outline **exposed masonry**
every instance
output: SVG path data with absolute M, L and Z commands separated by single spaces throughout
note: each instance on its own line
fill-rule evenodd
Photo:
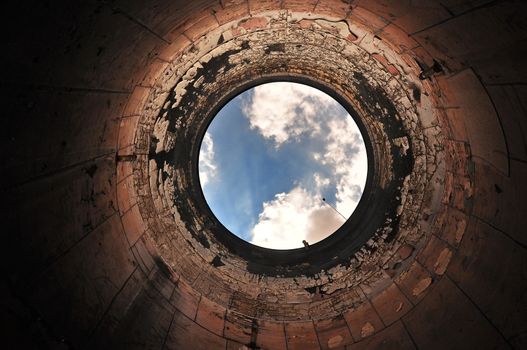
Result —
M 383 41 L 354 24 L 317 16 L 279 11 L 223 25 L 207 34 L 179 55 L 159 78 L 143 109 L 136 137 L 137 160 L 134 164 L 134 179 L 141 214 L 148 226 L 148 236 L 172 271 L 196 291 L 233 312 L 261 319 L 286 320 L 326 319 L 342 313 L 358 305 L 394 281 L 402 281 L 419 251 L 444 222 L 428 220 L 431 215 L 444 212 L 452 197 L 461 195 L 462 200 L 470 200 L 471 181 L 467 173 L 463 184 L 454 184 L 446 171 L 448 162 L 464 162 L 471 150 L 445 154 L 443 133 L 446 126 L 441 112 L 430 107 L 436 98 L 435 89 L 429 82 L 422 83 L 405 60 Z M 173 110 L 192 112 L 183 103 L 188 92 L 199 88 L 204 94 L 191 96 L 196 105 L 214 105 L 214 99 L 227 95 L 239 77 L 249 78 L 264 74 L 284 72 L 293 75 L 309 75 L 328 85 L 351 102 L 367 129 L 378 155 L 379 181 L 381 187 L 393 180 L 392 156 L 396 151 L 402 157 L 412 154 L 413 167 L 408 175 L 400 180 L 397 210 L 359 251 L 348 257 L 348 263 L 336 265 L 313 276 L 284 277 L 254 274 L 248 271 L 248 261 L 228 252 L 207 230 L 207 223 L 198 217 L 189 217 L 177 210 L 174 180 L 179 188 L 187 187 L 192 180 L 179 173 L 167 162 L 160 164 L 148 155 L 168 153 L 181 146 L 170 129 L 169 112 Z M 417 296 L 427 292 L 434 279 L 425 275 L 413 289 Z M 385 130 L 394 117 L 402 127 L 397 137 L 390 138 Z M 452 254 L 445 250 L 438 259 L 438 277 L 443 273 Z M 215 82 L 208 82 L 211 62 L 218 62 Z M 185 129 L 187 122 L 183 118 L 175 121 L 174 128 Z
M 424 1 L 260 0 L 162 0 L 151 2 L 135 1 L 91 2 L 81 6 L 43 6 L 41 1 L 17 1 L 8 13 L 6 28 L 13 28 L 4 60 L 3 92 L 6 100 L 4 172 L 4 270 L 3 307 L 8 330 L 4 342 L 15 348 L 39 346 L 108 349 L 343 349 L 526 348 L 527 264 L 526 208 L 527 184 L 527 99 L 525 53 L 527 1 L 428 1 Z M 374 68 L 393 75 L 416 111 L 426 148 L 438 146 L 438 165 L 428 186 L 444 187 L 432 192 L 426 186 L 417 224 L 409 223 L 427 235 L 415 243 L 401 240 L 397 231 L 391 244 L 400 246 L 374 277 L 356 287 L 336 290 L 344 275 L 324 284 L 330 275 L 317 276 L 319 285 L 302 289 L 292 282 L 285 297 L 269 287 L 262 292 L 260 285 L 270 286 L 271 272 L 243 274 L 243 264 L 220 255 L 190 258 L 204 244 L 217 245 L 193 227 L 200 222 L 210 231 L 211 220 L 203 220 L 199 206 L 175 202 L 183 221 L 185 208 L 201 219 L 174 223 L 170 209 L 172 193 L 181 199 L 181 193 L 172 185 L 158 190 L 171 169 L 162 162 L 163 149 L 182 146 L 180 136 L 188 127 L 171 128 L 170 118 L 159 119 L 156 133 L 163 141 L 152 138 L 155 121 L 180 78 L 211 48 L 225 44 L 238 48 L 240 39 L 268 27 L 271 14 L 260 13 L 265 9 L 314 12 L 290 16 L 290 28 L 340 37 L 371 55 Z M 409 133 L 394 135 L 378 123 L 378 156 L 382 150 L 405 151 L 415 163 L 416 142 Z M 183 97 L 217 90 L 205 76 L 214 61 L 210 60 L 197 70 Z M 323 76 L 308 56 L 305 64 L 287 67 L 329 81 L 339 72 L 336 68 Z M 344 244 L 323 270 L 347 271 L 352 253 L 345 257 Z M 316 264 L 304 265 L 306 281 L 297 272 L 303 267 L 289 266 L 282 271 L 309 286 Z M 288 54 L 288 40 L 269 45 L 268 63 Z M 158 106 L 144 104 L 156 84 L 168 94 L 160 96 Z M 203 39 L 221 25 L 233 21 L 218 30 L 224 33 L 223 42 Z M 354 86 L 332 85 L 339 95 L 354 95 Z M 388 187 L 397 161 L 380 176 Z M 167 115 L 176 115 L 186 102 L 181 101 L 176 107 L 167 106 Z M 388 88 L 388 84 L 372 81 L 377 73 L 368 73 L 372 87 Z M 163 238 L 171 247 L 174 257 L 160 251 Z M 173 177 L 193 189 L 192 176 Z M 247 43 L 246 53 L 260 54 L 255 43 Z M 226 276 L 240 263 L 231 287 Z M 147 158 L 158 161 L 150 177 Z M 435 165 L 426 158 L 426 173 L 433 174 Z M 188 234 L 180 230 L 169 231 L 170 225 L 190 228 Z M 136 134 L 138 119 L 147 132 Z M 418 190 L 402 183 L 412 197 Z M 222 60 L 237 55 L 218 53 Z M 412 206 L 405 202 L 401 216 Z M 172 61 L 167 77 L 161 76 Z M 246 271 L 256 271 L 253 261 Z M 349 82 L 361 78 L 348 75 Z M 255 276 L 252 284 L 244 281 Z

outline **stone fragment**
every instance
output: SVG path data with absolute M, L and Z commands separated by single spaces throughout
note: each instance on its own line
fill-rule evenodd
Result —
M 412 291 L 412 293 L 414 296 L 418 296 L 422 293 L 431 285 L 432 281 L 431 277 L 427 277 L 427 278 L 420 280 L 415 286 Z
M 363 338 L 367 337 L 371 335 L 375 332 L 375 328 L 374 327 L 370 322 L 366 322 L 361 329 L 361 337 Z

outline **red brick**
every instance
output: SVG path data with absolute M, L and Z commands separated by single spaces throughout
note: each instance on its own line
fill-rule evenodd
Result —
M 158 58 L 156 58 L 150 62 L 144 74 L 140 79 L 138 85 L 148 87 L 154 87 L 155 83 L 159 78 L 168 66 L 167 62 L 164 61 Z
M 159 58 L 167 62 L 171 62 L 178 56 L 188 47 L 191 45 L 191 42 L 187 36 L 183 34 L 180 34 L 171 40 L 171 43 L 162 48 L 159 53 Z
M 451 245 L 457 247 L 461 241 L 466 230 L 467 222 L 469 217 L 464 213 L 454 208 L 449 207 L 446 213 L 446 217 L 444 225 L 438 233 L 438 235 Z
M 352 7 L 351 4 L 345 2 L 341 0 L 320 0 L 316 5 L 314 12 L 317 14 L 320 14 L 336 18 L 340 18 L 342 19 L 346 18 Z
M 345 350 L 383 350 L 387 349 L 408 350 L 414 350 L 416 349 L 410 337 L 406 331 L 401 321 L 399 321 L 372 336 L 365 339 L 357 343 L 347 346 Z
M 117 184 L 117 201 L 120 213 L 123 214 L 131 208 L 137 202 L 135 193 L 134 188 L 134 182 L 133 176 L 130 176 L 125 179 Z
M 374 58 L 382 64 L 388 72 L 389 72 L 393 75 L 399 75 L 399 71 L 397 69 L 393 64 L 389 63 L 387 59 L 382 55 L 380 54 L 375 53 L 371 55 L 374 57 L 372 58 Z
M 143 235 L 142 238 L 137 241 L 131 249 L 134 255 L 135 259 L 140 266 L 141 269 L 145 275 L 145 277 L 150 275 L 150 273 L 155 266 L 155 262 L 152 257 L 152 249 L 148 247 L 150 246 L 145 236 L 147 235 Z
M 374 276 L 371 276 L 375 278 L 370 278 L 360 284 L 360 288 L 365 295 L 369 297 L 376 295 L 390 285 L 391 279 L 387 271 L 381 270 Z
M 425 296 L 433 282 L 433 280 L 428 271 L 426 271 L 419 263 L 415 262 L 410 268 L 410 269 L 398 276 L 396 280 L 397 284 L 411 302 L 415 304 Z
M 341 313 L 349 309 L 349 305 L 358 304 L 361 302 L 363 294 L 359 286 L 354 288 L 349 286 L 347 289 L 336 292 L 332 294 L 331 301 L 331 307 L 337 312 Z
M 524 104 L 527 99 L 527 89 L 517 86 L 488 86 L 487 84 L 486 88 L 493 102 L 500 118 L 507 142 L 507 148 L 511 158 L 516 158 L 527 161 L 527 145 L 524 136 L 527 131 L 527 119 L 525 116 L 526 106 L 522 106 L 522 100 Z
M 127 236 L 129 244 L 133 245 L 146 230 L 146 226 L 142 218 L 137 205 L 133 205 L 121 218 L 126 236 Z
M 174 28 L 167 37 L 172 42 L 173 38 L 207 18 L 213 16 L 213 10 L 211 6 L 209 6 L 199 11 L 193 11 L 190 15 L 192 16 L 187 18 L 183 23 L 179 25 L 174 27 Z
M 263 17 L 253 17 L 248 19 L 247 19 L 240 22 L 239 23 L 238 25 L 248 31 L 249 31 L 266 28 L 269 22 L 267 18 Z
M 176 311 L 174 315 L 172 323 L 164 346 L 157 347 L 172 350 L 188 349 L 199 350 L 226 349 L 227 344 L 227 340 L 205 329 L 178 311 Z M 193 336 L 181 336 L 184 334 L 190 334 Z
M 320 349 L 315 330 L 313 322 L 309 321 L 307 322 L 303 322 L 285 323 L 285 329 L 287 342 L 287 346 L 288 350 L 307 350 L 311 349 L 316 350 Z
M 225 319 L 225 326 L 224 335 L 226 338 L 234 340 L 241 343 L 246 344 L 250 343 L 251 339 L 252 331 L 252 318 L 246 316 L 236 312 L 227 312 Z
M 404 244 L 397 250 L 396 255 L 400 260 L 405 260 L 411 256 L 415 249 L 414 247 L 408 244 Z
M 220 4 L 224 7 L 230 7 L 244 4 L 247 5 L 248 5 L 247 0 L 220 0 Z
M 338 316 L 338 317 L 330 319 L 315 321 L 315 327 L 320 343 L 321 349 L 332 349 L 353 343 L 353 339 L 351 335 L 350 331 L 343 316 Z
M 392 278 L 395 277 L 400 270 L 403 265 L 408 266 L 412 261 L 408 259 L 412 256 L 415 249 L 412 245 L 407 244 L 403 244 L 396 252 L 386 263 L 387 267 L 389 268 L 384 271 Z M 387 280 L 386 285 L 390 284 Z
M 120 124 L 118 142 L 118 149 L 122 149 L 129 146 L 134 145 L 134 141 L 136 130 L 137 124 L 140 117 L 136 115 L 134 116 L 126 117 L 121 119 Z
M 508 348 L 502 337 L 477 308 L 451 280 L 445 277 L 440 280 L 437 285 L 428 295 L 425 302 L 420 303 L 403 318 L 405 325 L 419 349 L 504 349 Z
M 255 14 L 261 12 L 269 11 L 274 10 L 280 10 L 281 8 L 281 0 L 248 0 L 249 8 L 251 14 Z
M 263 349 L 269 349 L 286 350 L 287 348 L 285 335 L 284 330 L 284 324 L 282 323 L 275 322 L 263 320 L 258 320 L 258 334 L 256 342 L 257 346 Z
M 420 46 L 416 47 L 411 50 L 411 55 L 413 59 L 425 65 L 429 67 L 433 66 L 434 62 L 434 59 L 426 49 Z M 422 69 L 420 67 L 419 69 L 419 73 L 420 73 Z
M 134 116 L 139 115 L 151 91 L 149 87 L 136 86 L 132 92 L 129 98 L 125 108 L 122 115 L 123 117 Z
M 219 23 L 214 15 L 210 14 L 199 21 L 187 29 L 185 31 L 185 35 L 193 41 L 197 41 L 200 37 L 204 35 L 208 32 L 218 27 Z
M 419 6 L 409 1 L 383 1 L 361 0 L 355 0 L 354 4 L 365 8 L 390 22 L 394 23 L 408 32 L 413 32 L 429 25 L 438 23 L 440 21 L 450 17 L 449 13 L 435 1 L 420 0 Z
M 394 24 L 390 24 L 381 29 L 382 30 L 376 34 L 381 37 L 385 41 L 389 43 L 391 47 L 392 47 L 399 53 L 405 52 L 414 49 L 420 45 L 403 30 Z
M 223 6 L 217 6 L 213 7 L 213 11 L 216 18 L 219 24 L 222 25 L 229 22 L 245 17 L 249 16 L 249 11 L 248 4 L 244 1 L 240 3 L 227 4 Z
M 358 38 L 354 33 L 350 33 L 346 38 L 346 40 L 353 42 L 357 40 Z
M 169 302 L 176 287 L 174 282 L 166 276 L 164 272 L 160 271 L 157 265 L 152 277 L 152 275 L 149 276 L 150 285 L 167 301 Z M 142 241 L 139 239 L 138 243 Z
M 448 167 L 454 174 L 458 174 L 463 176 L 468 173 L 468 166 L 469 162 L 468 159 L 470 156 L 470 147 L 468 143 L 460 141 L 449 140 L 445 140 L 444 144 L 445 146 L 445 158 L 450 167 Z
M 247 346 L 241 343 L 239 343 L 233 340 L 229 340 L 228 338 L 227 343 L 227 345 L 226 350 L 248 350 Z
M 317 2 L 316 0 L 283 0 L 282 4 L 282 8 L 297 12 L 313 12 L 315 6 Z
M 390 325 L 407 313 L 412 307 L 411 303 L 400 290 L 397 285 L 391 283 L 391 285 L 371 300 L 372 303 L 383 321 L 385 325 Z
M 403 60 L 406 64 L 406 67 L 408 67 L 416 77 L 420 74 L 422 70 L 418 64 L 416 60 L 416 56 L 414 53 L 415 49 L 410 52 L 402 53 L 399 57 L 403 59 Z
M 303 19 L 297 22 L 297 23 L 300 28 L 305 29 L 311 29 L 311 28 L 315 22 L 314 20 Z
M 200 299 L 200 295 L 191 288 L 188 284 L 181 280 L 179 280 L 170 301 L 177 309 L 189 318 L 193 320 L 196 318 L 197 310 Z
M 486 91 L 481 82 L 474 72 L 470 69 L 466 69 L 456 74 L 443 79 L 436 79 L 441 87 L 443 99 L 448 107 L 453 107 L 446 110 L 453 132 L 460 128 L 466 131 L 466 141 L 469 141 L 471 153 L 473 158 L 475 157 L 491 164 L 498 169 L 504 174 L 508 173 L 507 149 L 503 133 L 495 131 L 502 130 L 500 122 L 495 109 Z M 453 139 L 465 141 L 465 138 L 452 137 Z M 463 90 L 463 95 L 458 92 Z
M 422 263 L 424 267 L 438 275 L 442 275 L 444 274 L 452 256 L 453 252 L 451 248 L 447 245 L 447 243 L 436 237 L 432 236 L 423 250 L 421 251 L 417 257 L 417 260 Z
M 351 12 L 348 16 L 347 21 L 353 23 L 358 23 L 368 28 L 370 32 L 376 32 L 381 29 L 385 27 L 389 22 L 381 17 L 380 17 L 372 12 L 361 7 L 354 7 Z
M 514 348 L 523 348 L 520 344 L 525 343 L 527 326 L 525 322 L 525 311 L 527 307 L 527 296 L 525 292 L 527 285 L 525 270 L 527 263 L 527 256 L 525 249 L 505 235 L 492 227 L 476 219 L 471 219 L 467 228 L 466 236 L 459 248 L 459 253 L 453 258 L 447 274 L 454 281 L 478 307 L 492 323 L 512 344 Z
M 442 202 L 455 208 L 464 211 L 469 203 L 468 201 L 472 199 L 473 195 L 472 181 L 467 177 L 452 174 L 451 172 L 447 172 L 445 176 L 445 193 L 444 191 Z
M 225 321 L 225 315 L 226 309 L 218 304 L 209 300 L 208 298 L 202 297 L 199 304 L 196 318 L 196 322 L 205 328 L 214 333 L 218 335 L 223 336 L 224 325 Z
M 235 291 L 230 298 L 229 304 L 231 309 L 236 310 L 241 313 L 248 316 L 256 316 L 258 310 L 259 304 L 255 299 L 250 297 L 246 293 Z
M 117 170 L 116 168 L 117 176 L 117 183 L 121 182 L 122 181 L 129 176 L 131 176 L 133 172 L 133 163 L 131 162 L 125 161 L 121 161 L 117 163 Z
M 356 308 L 347 312 L 343 315 L 351 330 L 352 335 L 355 340 L 359 341 L 363 338 L 370 336 L 384 328 L 383 323 L 376 312 L 368 301 L 363 303 L 363 304 Z
M 527 227 L 527 209 L 525 203 L 525 198 L 527 198 L 527 164 L 520 161 L 511 160 L 510 164 L 511 168 L 510 176 L 504 176 L 498 172 L 493 167 L 477 162 L 475 164 L 475 181 L 474 198 L 472 214 L 500 230 L 519 242 L 527 246 L 527 236 L 525 233 L 525 227 Z

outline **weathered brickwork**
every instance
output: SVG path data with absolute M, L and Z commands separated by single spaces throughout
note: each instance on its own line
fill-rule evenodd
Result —
M 398 0 L 208 0 L 104 1 L 75 3 L 22 0 L 5 5 L 6 50 L 2 58 L 4 71 L 1 87 L 4 98 L 2 192 L 4 200 L 1 302 L 8 348 L 179 349 L 364 349 L 527 348 L 526 287 L 527 110 L 526 27 L 527 1 Z M 203 130 L 221 104 L 244 88 L 275 79 L 286 79 L 310 84 L 333 95 L 357 120 L 367 141 L 370 175 L 357 213 L 326 241 L 297 250 L 271 253 L 230 240 L 231 235 L 220 227 L 205 204 L 196 181 L 196 155 Z
M 376 296 L 391 283 L 400 300 L 397 307 L 384 311 L 386 320 L 393 322 L 405 314 L 416 296 L 422 297 L 433 283 L 429 276 L 416 274 L 411 263 L 420 252 L 431 249 L 429 232 L 443 222 L 434 219 L 447 210 L 445 198 L 449 192 L 464 197 L 465 193 L 448 180 L 447 170 L 453 164 L 466 164 L 468 153 L 445 153 L 445 129 L 449 126 L 441 111 L 430 107 L 437 103 L 437 86 L 417 79 L 420 69 L 409 53 L 393 50 L 393 43 L 385 42 L 352 18 L 336 22 L 332 17 L 280 10 L 247 17 L 241 13 L 234 22 L 209 26 L 205 36 L 192 38 L 193 43 L 182 48 L 153 86 L 143 107 L 136 137 L 137 154 L 151 155 L 138 157 L 134 165 L 139 207 L 148 228 L 148 234 L 162 258 L 178 276 L 204 298 L 247 317 L 277 321 L 326 320 L 348 313 Z M 178 189 L 189 187 L 194 180 L 167 160 L 158 157 L 183 147 L 192 153 L 191 145 L 178 144 L 179 130 L 187 128 L 201 116 L 191 110 L 204 106 L 211 109 L 215 107 L 211 101 L 221 101 L 242 83 L 265 76 L 284 75 L 309 77 L 335 91 L 352 105 L 371 140 L 374 151 L 379 187 L 389 186 L 394 180 L 394 159 L 407 156 L 412 158 L 410 172 L 399 181 L 396 210 L 359 250 L 348 257 L 348 262 L 325 269 L 314 275 L 299 275 L 292 277 L 253 273 L 245 259 L 230 253 L 207 229 L 207 223 L 193 213 L 199 211 L 195 206 L 185 213 L 178 210 Z M 432 272 L 439 276 L 443 274 L 453 252 L 445 247 L 429 265 Z M 381 309 L 392 299 L 389 293 L 374 303 Z M 222 266 L 216 267 L 210 263 L 219 256 Z M 363 334 L 375 333 L 366 327 Z M 195 135 L 190 140 L 195 143 L 199 136 Z M 410 293 L 409 301 L 401 293 Z

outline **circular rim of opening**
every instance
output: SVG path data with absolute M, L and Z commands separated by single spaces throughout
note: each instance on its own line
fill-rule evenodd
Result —
M 330 93 L 329 88 L 325 86 L 321 88 L 317 85 L 324 86 L 321 84 L 314 82 L 307 83 L 308 80 L 300 82 L 298 78 L 289 77 L 283 77 L 263 78 L 263 81 L 258 80 L 242 85 L 242 87 L 235 89 L 236 93 L 231 92 L 230 94 L 216 105 L 215 113 L 209 113 L 207 122 L 203 132 L 198 136 L 199 141 L 198 154 L 198 161 L 192 163 L 197 165 L 197 173 L 194 168 L 192 173 L 197 174 L 197 180 L 200 190 L 200 194 L 206 205 L 208 210 L 216 220 L 227 232 L 251 246 L 276 251 L 291 251 L 304 249 L 307 247 L 290 248 L 278 249 L 265 247 L 246 240 L 230 230 L 224 225 L 211 208 L 203 191 L 203 187 L 201 184 L 201 178 L 199 174 L 199 157 L 204 138 L 213 120 L 217 118 L 219 112 L 237 97 L 250 90 L 262 85 L 280 82 L 291 83 L 307 86 L 322 92 L 329 96 L 343 108 L 348 114 L 346 118 L 351 117 L 358 129 L 364 145 L 366 160 L 366 178 L 364 182 L 364 187 L 357 205 L 353 210 L 348 218 L 335 230 L 329 233 L 323 238 L 313 243 L 309 243 L 309 247 L 316 245 L 332 236 L 344 226 L 352 217 L 357 211 L 366 191 L 370 175 L 370 160 L 373 156 L 370 153 L 366 144 L 370 142 L 366 132 L 364 126 L 359 122 L 360 118 L 352 113 L 350 109 L 356 114 L 355 110 L 343 103 L 333 95 L 340 95 L 335 92 Z M 213 115 L 211 119 L 209 115 Z
M 374 173 L 374 153 L 370 137 L 367 130 L 358 114 L 347 99 L 335 91 L 325 84 L 317 81 L 310 77 L 304 76 L 282 75 L 271 75 L 273 76 L 261 77 L 247 82 L 238 86 L 216 104 L 214 109 L 209 112 L 206 117 L 207 121 L 200 130 L 197 138 L 199 141 L 196 154 L 192 155 L 192 171 L 193 175 L 197 180 L 200 198 L 204 203 L 209 215 L 218 223 L 222 230 L 226 232 L 231 240 L 242 246 L 242 249 L 250 249 L 254 251 L 270 253 L 297 253 L 309 251 L 313 252 L 319 248 L 334 240 L 340 240 L 344 234 L 348 234 L 351 224 L 357 221 L 367 205 L 367 194 L 371 191 Z M 218 219 L 210 207 L 204 195 L 199 174 L 199 156 L 204 137 L 212 121 L 217 115 L 228 103 L 241 94 L 255 87 L 274 82 L 288 82 L 300 84 L 308 86 L 323 92 L 332 98 L 343 107 L 356 124 L 362 137 L 366 151 L 367 165 L 367 171 L 365 184 L 359 201 L 356 207 L 349 217 L 338 229 L 322 239 L 313 244 L 309 244 L 309 250 L 305 247 L 281 249 L 268 248 L 254 244 L 239 237 L 224 226 L 222 222 Z M 221 239 L 223 237 L 217 237 L 225 244 L 225 240 Z

